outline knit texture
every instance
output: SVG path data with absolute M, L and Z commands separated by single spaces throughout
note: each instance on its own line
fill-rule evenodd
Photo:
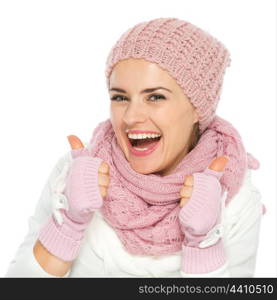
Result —
M 88 156 L 88 153 L 82 149 L 78 152 L 74 152 L 73 161 L 66 179 L 65 189 L 64 193 L 67 199 L 68 205 L 67 209 L 61 209 L 62 220 L 62 224 L 59 224 L 52 214 L 39 231 L 39 239 L 46 249 L 51 253 L 62 260 L 67 261 L 73 261 L 78 255 L 82 240 L 93 215 L 93 212 L 101 207 L 103 203 L 103 199 L 100 193 L 98 183 L 98 170 L 102 160 L 99 158 Z
M 220 201 L 222 194 L 222 189 L 219 180 L 224 172 L 216 172 L 210 173 L 211 169 L 207 168 L 201 173 L 197 172 L 193 174 L 193 190 L 190 198 L 180 211 L 179 218 L 181 222 L 181 228 L 184 227 L 183 232 L 187 232 L 185 238 L 189 246 L 198 246 L 199 241 L 196 239 L 200 238 L 200 242 L 206 234 L 215 226 L 220 214 Z M 191 235 L 192 239 L 187 239 Z
M 207 273 L 211 272 L 219 268 L 226 263 L 226 255 L 224 249 L 223 241 L 221 238 L 218 243 L 210 247 L 201 249 L 194 247 L 182 246 L 181 270 L 186 273 L 190 274 L 190 273 L 194 274 Z
M 105 72 L 107 85 L 109 89 L 109 80 L 112 70 L 116 64 L 123 59 L 132 58 L 143 59 L 157 64 L 171 75 L 177 82 L 196 109 L 199 116 L 199 128 L 201 133 L 205 130 L 214 117 L 222 89 L 223 79 L 226 68 L 230 65 L 231 61 L 229 52 L 223 44 L 209 33 L 186 21 L 175 18 L 159 18 L 148 21 L 139 23 L 123 33 L 109 53 L 106 63 L 106 68 Z
M 63 210 L 62 212 L 65 222 L 61 225 L 59 225 L 52 215 L 50 217 L 44 225 L 40 230 L 39 235 L 39 240 L 43 245 L 50 253 L 64 261 L 72 261 L 78 256 L 85 229 L 89 224 L 78 224 L 73 222 L 65 216 Z
M 216 157 L 226 155 L 231 158 L 220 180 L 223 191 L 227 190 L 226 204 L 237 193 L 242 183 L 246 168 L 256 169 L 259 165 L 258 161 L 245 150 L 239 134 L 230 123 L 217 116 L 201 136 L 197 144 L 183 159 L 172 173 L 166 176 L 155 174 L 141 174 L 134 171 L 127 160 L 117 141 L 110 119 L 100 123 L 95 129 L 87 149 L 90 155 L 98 157 L 110 165 L 110 185 L 101 210 L 105 219 L 116 232 L 126 250 L 130 253 L 144 255 L 160 255 L 173 253 L 181 250 L 184 238 L 178 218 L 180 210 L 180 191 L 186 177 L 196 172 L 203 172 Z M 77 154 L 76 150 L 72 150 L 72 156 Z
M 69 201 L 69 211 L 67 212 L 69 216 L 74 222 L 83 223 L 89 222 L 91 219 L 92 212 L 98 209 L 103 205 L 103 201 L 98 185 L 98 170 L 102 161 L 101 159 L 97 158 L 93 158 L 89 156 L 79 156 L 74 159 L 69 173 L 66 182 L 65 195 Z
M 193 190 L 190 198 L 181 209 L 179 214 L 179 218 L 181 229 L 184 234 L 184 241 L 182 247 L 182 259 L 181 270 L 186 273 L 207 273 L 215 270 L 225 263 L 226 259 L 224 246 L 220 238 L 207 247 L 200 249 L 199 245 L 205 239 L 208 232 L 221 222 L 221 205 L 222 189 L 219 181 L 225 171 L 218 172 L 207 168 L 202 173 L 198 172 L 193 174 Z

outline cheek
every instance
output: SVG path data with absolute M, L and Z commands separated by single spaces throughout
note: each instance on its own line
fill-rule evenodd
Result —
M 110 118 L 113 119 L 114 119 L 114 118 L 116 115 L 116 110 L 114 106 L 114 104 L 113 106 L 111 101 L 110 106 Z
M 169 111 L 168 115 L 166 127 L 164 127 L 164 132 L 166 133 L 167 139 L 169 143 L 171 146 L 176 148 L 176 150 L 184 147 L 188 142 L 190 138 L 190 134 L 192 129 L 193 123 L 193 121 L 192 116 L 190 112 L 176 112 L 172 115 Z
M 119 127 L 122 121 L 122 110 L 117 107 L 117 109 L 115 106 L 111 105 L 110 108 L 110 116 L 111 122 L 114 128 Z
M 189 138 L 189 134 L 187 130 L 181 127 L 177 126 L 171 126 L 171 127 L 168 131 L 167 137 L 165 140 L 166 143 L 171 150 L 170 151 L 176 153 L 174 152 L 178 152 L 181 150 L 187 145 Z
M 193 110 L 189 104 L 188 106 L 185 102 L 184 105 L 176 106 L 172 116 L 174 118 L 175 122 L 179 124 L 178 126 L 181 128 L 181 131 L 185 132 L 188 131 L 189 133 L 193 125 L 194 119 L 194 115 Z
M 120 137 L 122 125 L 121 120 L 116 113 L 110 113 L 110 118 L 112 126 L 116 136 L 117 139 L 120 143 Z

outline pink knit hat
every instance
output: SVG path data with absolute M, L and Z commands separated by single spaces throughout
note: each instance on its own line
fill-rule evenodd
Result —
M 216 108 L 220 97 L 225 69 L 229 66 L 231 61 L 229 52 L 222 43 L 205 31 L 190 23 L 176 18 L 159 18 L 145 22 L 139 23 L 125 32 L 115 44 L 107 58 L 105 75 L 106 75 L 108 89 L 109 87 L 109 78 L 115 64 L 121 60 L 129 58 L 143 58 L 148 61 L 156 63 L 170 74 L 175 79 L 198 112 L 200 134 L 204 131 L 210 123 L 215 115 Z

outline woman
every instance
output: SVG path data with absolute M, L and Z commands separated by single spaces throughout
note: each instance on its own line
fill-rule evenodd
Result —
M 260 194 L 251 182 L 250 170 L 259 168 L 259 162 L 245 150 L 239 134 L 231 124 L 215 114 L 221 91 L 225 70 L 230 64 L 229 52 L 222 43 L 203 30 L 188 22 L 174 18 L 159 18 L 138 24 L 124 33 L 113 47 L 107 60 L 106 76 L 110 99 L 110 118 L 97 126 L 86 148 L 76 136 L 68 136 L 72 150 L 59 160 L 44 189 L 34 215 L 30 219 L 29 232 L 10 265 L 6 276 L 89 277 L 249 277 L 254 275 L 261 217 L 263 213 Z

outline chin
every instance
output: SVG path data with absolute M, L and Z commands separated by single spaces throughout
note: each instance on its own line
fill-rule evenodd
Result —
M 130 161 L 130 165 L 132 169 L 136 172 L 140 174 L 148 175 L 149 174 L 157 173 L 159 170 L 156 168 L 152 168 L 148 166 L 147 168 L 145 165 L 145 168 L 142 164 L 136 165 L 138 164 L 133 165 Z

